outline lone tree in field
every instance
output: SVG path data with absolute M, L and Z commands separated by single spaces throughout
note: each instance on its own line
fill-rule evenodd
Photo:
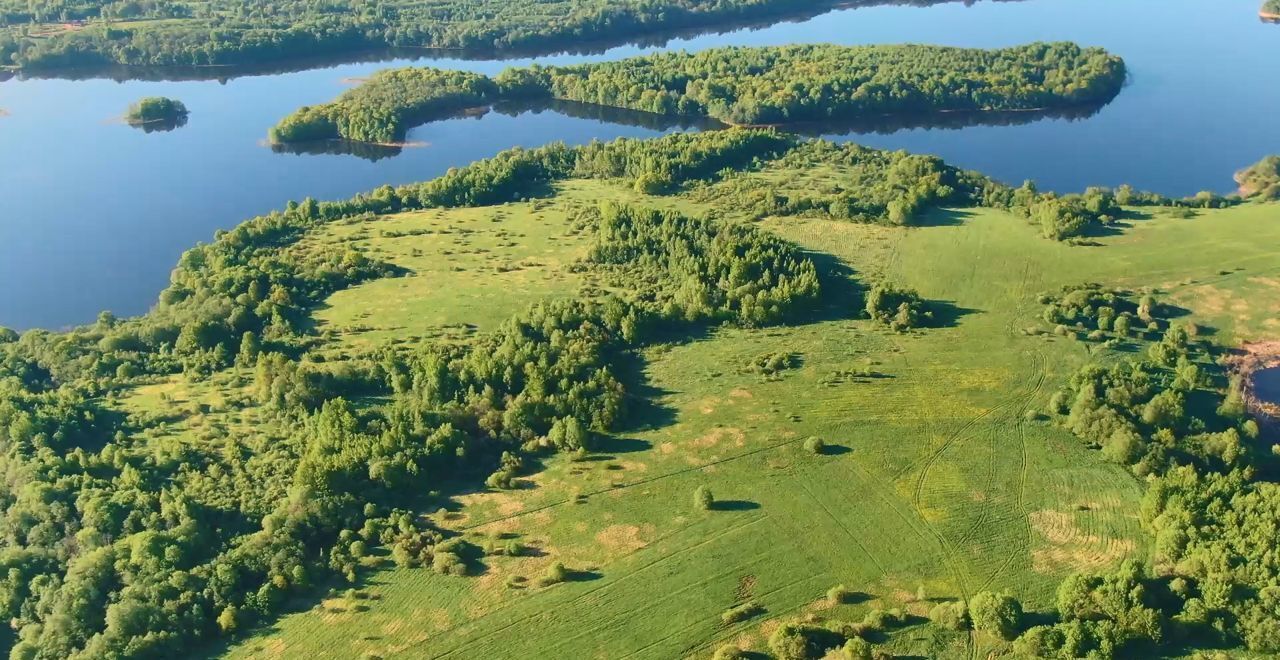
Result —
M 1023 610 L 1019 602 L 1007 593 L 997 594 L 990 592 L 983 592 L 976 595 L 969 603 L 969 615 L 975 630 L 987 632 L 1006 640 L 1013 639 L 1021 627 Z
M 705 486 L 700 486 L 695 490 L 694 497 L 694 503 L 696 508 L 703 510 L 710 510 L 714 504 L 714 496 L 709 488 Z

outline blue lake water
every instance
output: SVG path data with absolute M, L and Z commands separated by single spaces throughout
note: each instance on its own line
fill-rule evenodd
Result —
M 501 60 L 426 59 L 352 63 L 278 74 L 246 75 L 220 80 L 11 79 L 0 83 L 0 294 L 0 326 L 57 328 L 90 321 L 103 308 L 127 316 L 148 310 L 183 250 L 252 216 L 307 196 L 337 200 L 380 185 L 420 181 L 512 146 L 646 136 L 699 127 L 575 108 L 505 109 L 479 117 L 436 122 L 413 130 L 408 138 L 425 146 L 380 153 L 278 153 L 262 143 L 269 126 L 299 106 L 327 101 L 373 70 L 410 63 L 495 73 L 508 66 L 613 59 L 656 50 L 697 50 L 724 45 L 777 45 L 799 42 L 861 44 L 914 42 L 993 48 L 1039 40 L 1070 40 L 1107 48 L 1127 60 L 1132 81 L 1114 102 L 1082 118 L 1021 118 L 1013 125 L 925 126 L 847 126 L 816 131 L 834 139 L 933 154 L 1010 182 L 1034 179 L 1044 188 L 1066 191 L 1125 183 L 1173 195 L 1232 190 L 1232 172 L 1270 153 L 1280 153 L 1280 68 L 1280 26 L 1259 22 L 1256 0 L 1029 0 L 843 9 L 805 20 L 672 40 L 660 46 L 622 46 L 595 53 Z M 149 94 L 180 98 L 192 112 L 188 124 L 173 131 L 143 132 L 117 120 L 129 103 Z

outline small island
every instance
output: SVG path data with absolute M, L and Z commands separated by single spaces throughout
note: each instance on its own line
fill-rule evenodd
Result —
M 146 97 L 130 105 L 125 117 L 126 122 L 132 126 L 142 128 L 148 132 L 159 130 L 167 131 L 185 125 L 189 112 L 185 105 L 179 100 L 162 97 Z
M 725 47 L 696 53 L 676 52 L 571 66 L 510 68 L 495 76 L 427 68 L 407 68 L 382 71 L 330 103 L 300 108 L 270 130 L 273 144 L 338 139 L 385 144 L 399 143 L 413 126 L 500 101 L 559 100 L 670 116 L 711 119 L 725 125 L 781 125 L 818 121 L 967 113 L 1032 112 L 1105 104 L 1119 92 L 1127 76 L 1123 60 L 1102 50 L 1065 43 L 1037 43 L 1004 49 L 974 49 L 917 45 L 861 46 L 809 45 L 753 48 Z

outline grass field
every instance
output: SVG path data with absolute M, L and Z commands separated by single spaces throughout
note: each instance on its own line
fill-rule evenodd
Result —
M 817 220 L 771 219 L 761 224 L 812 251 L 825 268 L 846 267 L 860 283 L 882 278 L 913 287 L 938 305 L 946 326 L 899 335 L 855 317 L 860 300 L 850 287 L 828 287 L 827 309 L 812 323 L 765 330 L 717 329 L 702 337 L 645 351 L 634 425 L 585 462 L 556 456 L 515 490 L 463 494 L 433 520 L 476 541 L 516 538 L 536 551 L 522 557 L 487 557 L 475 578 L 443 577 L 424 569 L 376 568 L 354 599 L 299 603 L 299 611 L 231 647 L 232 657 L 571 657 L 634 658 L 706 657 L 722 642 L 763 652 L 769 632 L 783 621 L 808 617 L 856 621 L 874 607 L 901 607 L 922 618 L 935 601 L 968 597 L 982 590 L 1009 590 L 1031 608 L 1046 608 L 1062 575 L 1145 555 L 1145 537 L 1137 522 L 1138 481 L 1035 414 L 1066 375 L 1089 357 L 1089 344 L 1023 332 L 1039 323 L 1036 293 L 1086 281 L 1153 289 L 1232 342 L 1277 335 L 1280 269 L 1270 249 L 1280 238 L 1273 207 L 1250 205 L 1183 218 L 1162 211 L 1139 215 L 1098 247 L 1073 247 L 1044 240 L 1022 220 L 997 211 L 938 211 L 924 228 L 901 229 Z M 573 207 L 595 199 L 637 200 L 628 187 L 571 181 L 554 200 L 481 209 L 412 213 L 331 228 L 310 241 L 355 241 L 410 272 L 335 294 L 317 318 L 345 351 L 467 328 L 482 332 L 536 298 L 571 294 L 589 284 L 564 270 L 586 247 L 567 222 Z M 997 640 L 909 624 L 883 640 L 893 652 L 934 657 L 981 657 L 1008 647 Z M 745 368 L 755 355 L 796 353 L 799 366 L 768 379 Z M 724 625 L 720 613 L 748 599 L 763 605 L 763 615 Z M 555 561 L 571 569 L 568 582 L 541 588 L 536 580 Z M 830 605 L 824 593 L 837 584 L 861 594 L 851 604 Z M 709 512 L 695 508 L 691 495 L 705 484 L 721 504 Z M 677 197 L 646 200 L 696 213 L 700 205 Z M 825 439 L 830 449 L 816 456 L 801 445 L 810 435 Z
M 315 315 L 319 328 L 337 335 L 341 349 L 362 350 L 392 342 L 403 343 L 427 337 L 466 336 L 476 331 L 492 330 L 505 319 L 538 300 L 579 295 L 590 282 L 564 267 L 584 255 L 589 237 L 572 224 L 575 211 L 600 199 L 631 200 L 639 198 L 632 192 L 599 186 L 597 182 L 573 182 L 561 186 L 557 198 L 479 208 L 439 209 L 386 216 L 330 226 L 302 241 L 299 250 L 318 243 L 349 243 L 404 270 L 404 276 L 377 280 L 336 293 Z

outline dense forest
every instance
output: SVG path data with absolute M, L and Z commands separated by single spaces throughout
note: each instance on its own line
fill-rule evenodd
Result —
M 0 0 L 0 63 L 32 68 L 77 67 L 107 64 L 146 65 L 246 65 L 295 58 L 393 48 L 461 49 L 483 53 L 546 51 L 579 48 L 594 41 L 617 41 L 793 14 L 815 15 L 836 5 L 832 2 L 809 0 L 593 0 L 585 3 L 566 0 L 524 0 L 517 2 L 490 0 L 418 2 L 407 0 L 379 0 L 359 3 L 298 0 L 52 0 L 40 2 Z M 941 0 L 918 0 L 918 4 L 932 4 Z
M 730 124 L 769 124 L 953 112 L 1006 112 L 1065 108 L 1104 103 L 1116 95 L 1125 81 L 1124 62 L 1104 51 L 1068 43 L 1034 44 L 1012 48 L 985 50 L 912 45 L 847 47 L 830 45 L 713 49 L 694 54 L 677 52 L 565 67 L 512 68 L 494 78 L 426 68 L 412 68 L 381 72 L 329 104 L 301 108 L 271 130 L 271 139 L 280 142 L 334 138 L 379 142 L 397 142 L 415 124 L 495 100 L 558 99 L 666 115 L 711 118 Z

